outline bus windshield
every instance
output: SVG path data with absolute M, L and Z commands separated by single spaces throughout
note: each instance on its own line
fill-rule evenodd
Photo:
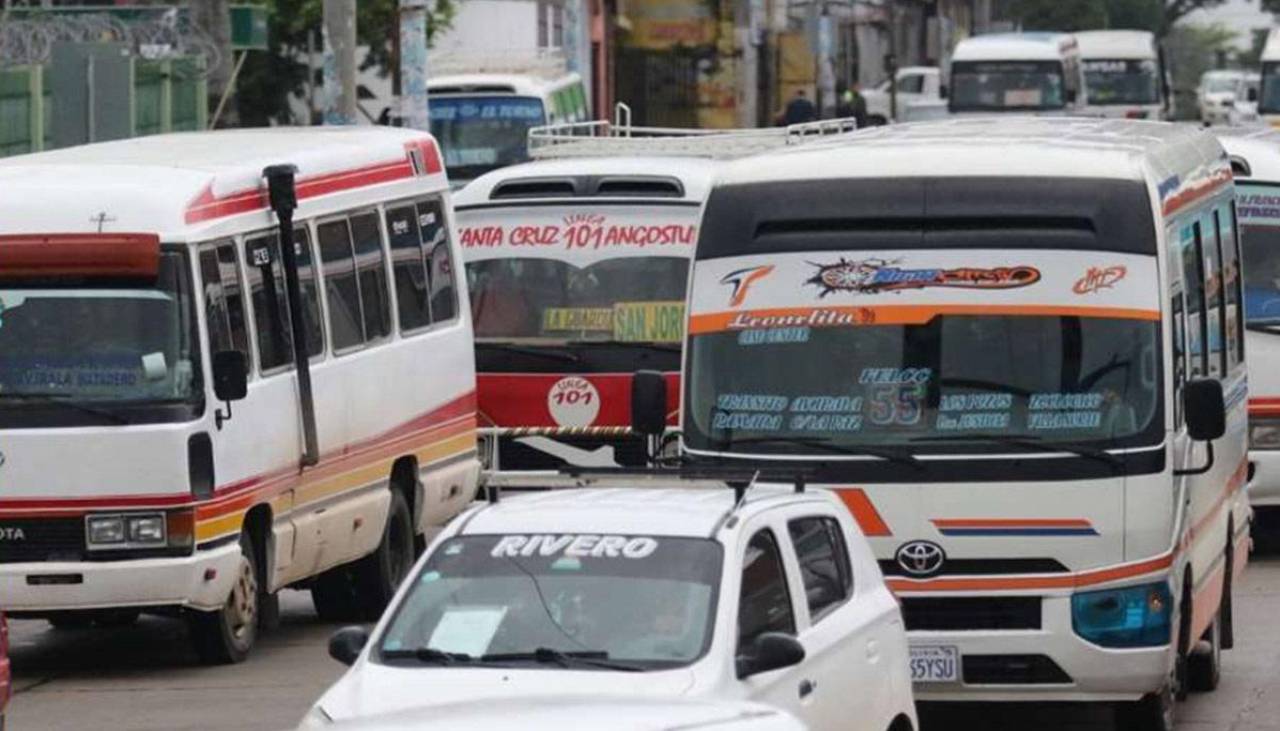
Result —
M 1267 62 L 1262 65 L 1261 86 L 1258 104 L 1259 113 L 1280 113 L 1280 63 L 1274 62 Z
M 431 98 L 430 130 L 440 143 L 450 178 L 471 179 L 497 168 L 528 160 L 527 137 L 529 128 L 547 124 L 543 101 L 534 97 L 502 96 L 457 96 L 450 95 Z
M 1055 61 L 973 61 L 967 62 L 953 62 L 951 69 L 952 83 L 951 109 L 955 111 L 1010 110 L 1047 110 L 1064 108 L 1066 103 L 1062 63 Z
M 1242 256 L 1245 262 L 1244 298 L 1246 324 L 1256 329 L 1280 329 L 1280 186 L 1261 186 L 1241 183 L 1237 190 L 1237 211 L 1240 225 Z
M 59 401 L 113 405 L 118 404 L 186 401 L 199 398 L 198 354 L 192 339 L 193 326 L 189 284 L 183 254 L 162 253 L 158 279 L 152 283 L 101 283 L 79 280 L 74 284 L 0 281 L 0 410 L 25 404 Z
M 1011 441 L 1089 445 L 1103 449 L 1158 441 L 1160 404 L 1157 324 L 1151 321 L 1072 316 L 941 314 L 921 324 L 781 327 L 697 334 L 689 342 L 684 442 L 694 450 L 751 454 L 808 453 L 828 458 L 841 447 L 904 447 L 914 452 L 949 451 L 971 439 L 975 451 L 1006 452 Z
M 1093 59 L 1083 63 L 1088 104 L 1099 105 L 1139 104 L 1144 105 L 1158 104 L 1160 100 L 1160 85 L 1156 60 Z

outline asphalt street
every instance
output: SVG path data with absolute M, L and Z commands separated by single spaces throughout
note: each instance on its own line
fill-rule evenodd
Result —
M 188 647 L 184 625 L 176 620 L 147 616 L 134 626 L 107 630 L 54 630 L 42 621 L 13 621 L 13 652 L 17 694 L 10 711 L 10 731 L 183 731 L 272 731 L 293 727 L 318 696 L 344 669 L 326 655 L 327 636 L 336 628 L 317 619 L 307 593 L 285 592 L 282 628 L 264 636 L 252 657 L 243 665 L 202 667 Z M 1225 654 L 1222 686 L 1213 694 L 1195 695 L 1179 706 L 1178 727 L 1187 731 L 1280 731 L 1280 551 L 1269 548 L 1255 555 L 1245 579 L 1237 586 L 1236 649 Z M 1114 728 L 1110 714 L 1096 709 L 1041 704 L 1027 707 L 988 706 L 952 706 L 924 708 L 924 731 L 969 730 L 1105 731 Z

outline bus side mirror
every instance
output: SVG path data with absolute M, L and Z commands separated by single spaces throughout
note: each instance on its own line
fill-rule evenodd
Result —
M 1185 384 L 1183 393 L 1184 409 L 1189 436 L 1198 441 L 1210 441 L 1222 437 L 1225 432 L 1225 415 L 1226 409 L 1221 383 L 1214 379 L 1196 379 Z
M 236 350 L 218 351 L 213 355 L 212 364 L 214 393 L 217 399 L 226 403 L 227 407 L 225 411 L 219 410 L 215 413 L 215 422 L 218 429 L 222 428 L 223 423 L 231 418 L 230 402 L 244 399 L 247 395 L 248 362 L 245 353 Z
M 667 387 L 666 378 L 661 372 L 649 370 L 636 371 L 633 376 L 631 392 L 631 427 L 634 433 L 648 437 L 659 437 L 665 432 L 666 422 Z

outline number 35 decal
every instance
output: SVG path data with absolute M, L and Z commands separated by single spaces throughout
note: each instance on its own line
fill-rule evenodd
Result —
M 924 397 L 924 386 L 920 384 L 889 384 L 869 387 L 869 398 L 870 410 L 868 417 L 873 424 L 882 425 L 911 425 L 919 423 L 922 415 L 921 403 Z

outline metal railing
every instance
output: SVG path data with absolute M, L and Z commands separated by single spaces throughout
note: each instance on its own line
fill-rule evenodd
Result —
M 805 143 L 855 131 L 857 122 L 852 118 L 840 118 L 769 128 L 748 128 L 720 130 L 634 126 L 631 122 L 631 109 L 621 102 L 616 107 L 614 120 L 556 124 L 531 128 L 528 134 L 529 155 L 535 159 L 636 155 L 726 158 L 741 157 L 787 146 Z

